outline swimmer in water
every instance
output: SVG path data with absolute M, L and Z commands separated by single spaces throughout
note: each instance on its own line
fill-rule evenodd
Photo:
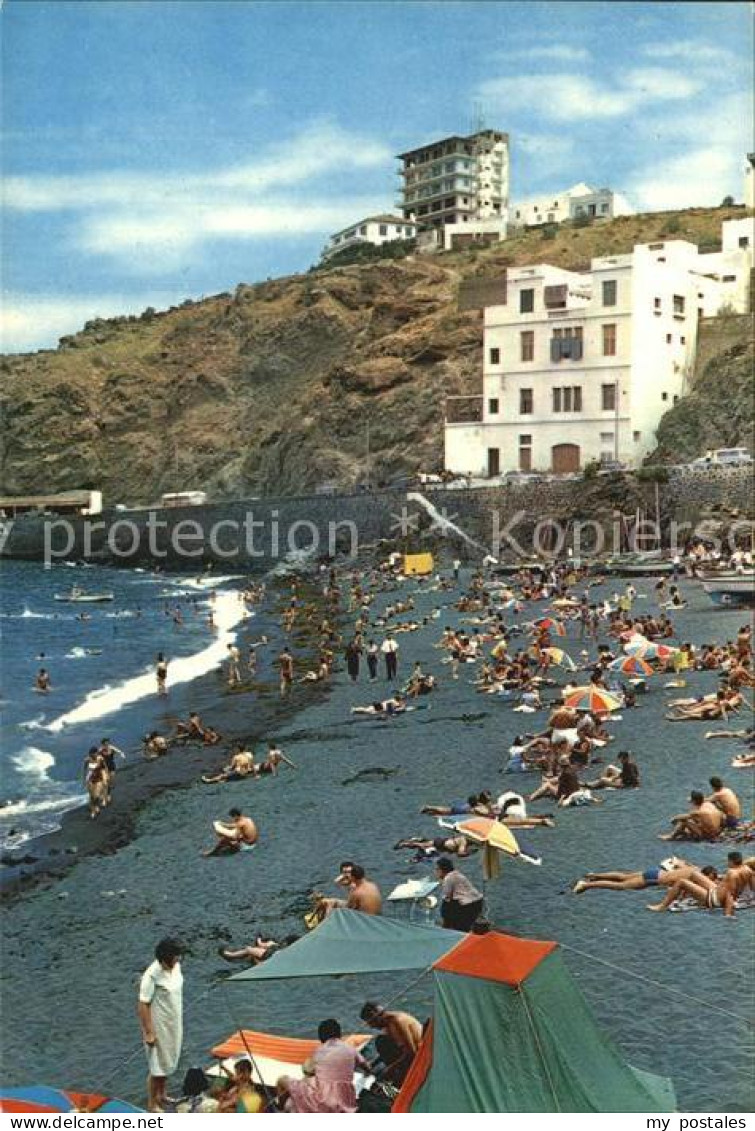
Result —
M 45 668 L 40 668 L 35 680 L 35 691 L 47 694 L 51 689 L 50 678 L 49 674 Z
M 241 657 L 239 648 L 234 643 L 229 643 L 227 647 L 228 655 L 228 685 L 232 687 L 241 683 L 240 664 Z
M 148 760 L 152 760 L 165 754 L 168 750 L 168 740 L 156 731 L 154 731 L 144 737 L 143 742 L 143 751 L 144 757 Z

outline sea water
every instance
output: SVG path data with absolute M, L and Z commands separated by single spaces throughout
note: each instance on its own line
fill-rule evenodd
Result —
M 0 848 L 14 848 L 58 826 L 63 812 L 84 803 L 82 766 L 88 748 L 106 735 L 132 759 L 139 756 L 142 736 L 147 730 L 172 728 L 176 716 L 186 709 L 192 683 L 221 664 L 246 612 L 238 594 L 238 579 L 226 576 L 182 576 L 94 567 L 73 569 L 60 565 L 48 570 L 34 563 L 3 562 L 0 571 L 0 777 L 1 783 Z M 112 603 L 76 604 L 55 600 L 69 592 L 74 584 L 90 593 L 113 593 Z M 159 651 L 168 659 L 169 702 L 156 696 L 155 663 Z M 42 666 L 50 673 L 51 691 L 45 695 L 34 691 L 35 676 Z M 183 621 L 179 627 L 172 617 L 178 610 Z

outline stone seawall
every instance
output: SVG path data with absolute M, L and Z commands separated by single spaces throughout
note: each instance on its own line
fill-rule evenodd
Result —
M 519 485 L 424 490 L 422 500 L 404 492 L 379 491 L 354 495 L 293 497 L 208 504 L 198 507 L 107 512 L 93 519 L 23 518 L 4 524 L 0 552 L 4 557 L 34 560 L 87 560 L 127 565 L 162 563 L 168 570 L 212 563 L 216 566 L 265 570 L 289 556 L 350 553 L 387 538 L 403 549 L 448 545 L 456 553 L 480 557 L 483 547 L 495 549 L 497 536 L 509 534 L 508 553 L 565 551 L 572 543 L 575 524 L 599 524 L 604 532 L 603 550 L 621 551 L 637 518 L 653 521 L 658 512 L 665 537 L 673 522 L 689 524 L 690 529 L 718 514 L 722 521 L 737 521 L 753 514 L 753 483 L 750 468 L 717 469 L 673 470 L 667 482 L 657 484 L 626 475 L 570 480 L 541 480 Z M 465 533 L 478 547 L 448 531 L 444 540 L 440 529 L 447 521 Z

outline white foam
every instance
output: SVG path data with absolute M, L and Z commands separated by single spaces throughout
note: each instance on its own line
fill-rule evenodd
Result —
M 167 688 L 191 681 L 218 667 L 227 656 L 227 646 L 236 639 L 235 626 L 248 615 L 237 592 L 218 593 L 212 606 L 216 638 L 210 645 L 194 655 L 169 660 Z M 114 713 L 122 707 L 156 694 L 156 680 L 154 670 L 151 666 L 141 674 L 112 687 L 108 685 L 89 693 L 81 704 L 46 725 L 44 729 L 56 734 L 66 727 L 96 720 Z M 221 580 L 215 577 L 214 584 Z
M 10 758 L 18 773 L 28 774 L 40 779 L 48 778 L 48 771 L 55 763 L 54 756 L 46 751 L 33 746 L 29 746 Z

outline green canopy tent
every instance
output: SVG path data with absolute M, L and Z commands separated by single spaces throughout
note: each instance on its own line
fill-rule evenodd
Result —
M 625 1063 L 615 1045 L 597 1026 L 585 998 L 563 962 L 556 943 L 527 940 L 496 933 L 478 936 L 471 935 L 433 965 L 434 1004 L 432 1025 L 428 1028 L 392 1111 L 404 1113 L 563 1112 L 670 1112 L 676 1110 L 672 1081 L 636 1069 Z
M 318 927 L 290 946 L 276 953 L 262 964 L 234 975 L 226 981 L 233 982 L 379 972 L 428 968 L 465 938 L 465 934 L 433 926 L 424 926 L 339 908 L 326 918 Z

